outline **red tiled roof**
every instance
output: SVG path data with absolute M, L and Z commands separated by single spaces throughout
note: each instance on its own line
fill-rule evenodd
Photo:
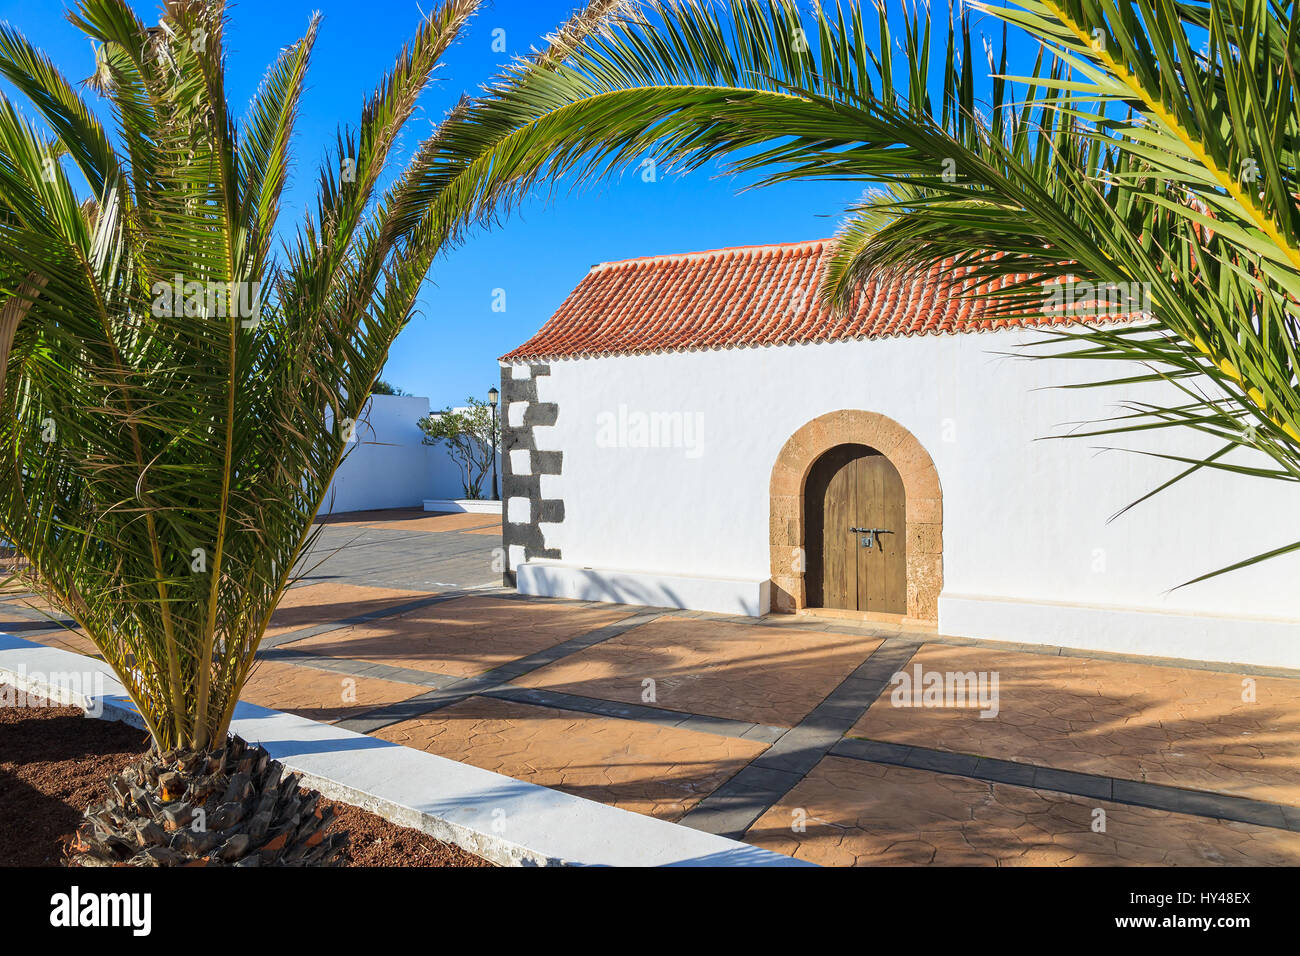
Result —
M 953 292 L 969 269 L 946 262 L 919 274 L 868 281 L 855 309 L 838 316 L 820 302 L 817 287 L 834 242 L 829 239 L 797 243 L 742 247 L 686 254 L 640 258 L 597 265 L 581 281 L 550 320 L 530 340 L 501 358 L 507 361 L 790 344 L 891 336 L 967 332 L 1030 324 L 1062 324 L 1066 320 L 1027 322 L 991 315 L 987 301 Z

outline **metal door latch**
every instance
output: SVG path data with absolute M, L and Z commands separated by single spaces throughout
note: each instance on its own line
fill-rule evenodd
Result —
M 873 549 L 878 542 L 878 535 L 894 533 L 890 530 L 886 529 L 871 529 L 851 527 L 850 531 L 860 535 L 860 547 L 867 549 Z

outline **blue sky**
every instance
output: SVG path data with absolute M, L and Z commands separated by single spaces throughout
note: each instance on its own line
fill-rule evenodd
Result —
M 500 227 L 481 231 L 435 264 L 413 320 L 392 349 L 383 377 L 408 392 L 430 397 L 435 408 L 460 402 L 468 395 L 482 396 L 498 376 L 496 358 L 528 338 L 549 317 L 593 263 L 630 257 L 823 237 L 833 233 L 841 210 L 862 192 L 859 183 L 800 183 L 742 193 L 743 184 L 705 169 L 684 177 L 662 177 L 650 184 L 634 171 L 579 193 L 530 201 Z M 324 14 L 295 143 L 296 170 L 281 219 L 282 226 L 300 215 L 313 198 L 315 170 L 340 123 L 354 123 L 362 103 L 420 20 L 420 5 L 411 0 L 246 0 L 230 8 L 228 91 L 232 106 L 241 116 L 268 64 L 303 32 L 314 9 Z M 423 135 L 464 91 L 473 91 L 516 54 L 524 53 L 571 14 L 575 0 L 496 0 L 485 8 L 446 59 L 436 87 L 421 101 L 425 114 L 408 129 L 408 143 Z M 15 25 L 50 55 L 75 82 L 90 73 L 93 52 L 82 34 L 64 20 L 61 0 L 0 0 L 0 18 Z M 155 2 L 133 2 L 142 19 L 156 23 Z M 492 311 L 495 289 L 505 289 L 506 312 Z M 505 30 L 506 53 L 492 50 L 495 30 Z

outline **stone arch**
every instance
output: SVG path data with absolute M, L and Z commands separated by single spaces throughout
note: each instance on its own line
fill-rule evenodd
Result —
M 904 483 L 906 510 L 907 560 L 907 618 L 917 622 L 936 623 L 939 592 L 942 588 L 942 491 L 932 459 L 918 440 L 904 427 L 881 414 L 859 410 L 842 410 L 819 416 L 798 429 L 781 449 L 772 470 L 770 482 L 770 557 L 773 612 L 795 612 L 806 607 L 804 487 L 812 466 L 828 450 L 842 444 L 864 444 L 883 454 L 897 469 Z

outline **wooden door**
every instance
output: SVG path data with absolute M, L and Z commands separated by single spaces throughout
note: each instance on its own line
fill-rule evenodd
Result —
M 864 445 L 843 445 L 831 450 L 815 464 L 805 490 L 810 558 L 807 573 L 808 598 L 810 606 L 902 614 L 906 612 L 906 519 L 904 489 L 898 472 L 885 457 Z

